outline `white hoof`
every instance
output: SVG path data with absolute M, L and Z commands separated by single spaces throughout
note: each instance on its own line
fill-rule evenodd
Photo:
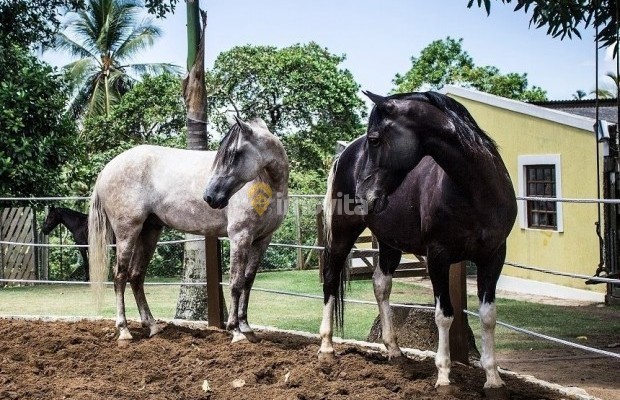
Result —
M 118 340 L 132 340 L 133 338 L 128 328 L 126 327 L 122 328 L 119 328 L 119 335 Z
M 163 328 L 158 325 L 159 324 L 153 323 L 149 328 L 149 337 L 152 337 L 158 334 L 163 331 Z

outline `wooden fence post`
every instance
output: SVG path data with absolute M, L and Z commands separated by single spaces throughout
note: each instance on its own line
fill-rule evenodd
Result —
M 207 318 L 208 326 L 224 329 L 224 299 L 222 287 L 220 283 L 222 279 L 221 258 L 221 245 L 218 237 L 205 237 L 206 263 L 207 294 Z
M 296 235 L 296 242 L 298 246 L 303 245 L 302 240 L 301 217 L 301 211 L 300 198 L 296 198 L 295 201 L 296 205 L 295 206 Z M 297 270 L 304 270 L 304 264 L 303 249 L 298 247 L 296 250 L 297 258 Z
M 449 337 L 450 341 L 450 356 L 452 361 L 456 361 L 468 365 L 469 363 L 468 359 L 469 347 L 468 322 L 467 316 L 464 312 L 467 308 L 466 275 L 466 271 L 465 262 L 450 265 L 449 282 L 449 288 L 451 301 L 454 311 L 454 318 L 450 329 L 450 333 Z

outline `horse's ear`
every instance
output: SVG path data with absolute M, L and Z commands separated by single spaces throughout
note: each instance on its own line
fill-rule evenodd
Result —
M 394 101 L 386 97 L 375 94 L 369 91 L 362 91 L 375 105 L 379 109 L 389 114 L 394 112 L 396 107 Z
M 247 123 L 242 120 L 237 116 L 235 114 L 234 118 L 236 122 L 245 134 L 246 133 L 252 133 L 253 131 L 252 127 Z

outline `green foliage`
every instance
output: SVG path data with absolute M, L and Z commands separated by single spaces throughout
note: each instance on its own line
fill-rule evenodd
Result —
M 226 123 L 221 111 L 238 111 L 242 118 L 262 117 L 273 132 L 283 139 L 293 170 L 311 170 L 326 171 L 325 160 L 332 157 L 336 140 L 350 140 L 361 134 L 361 120 L 365 115 L 365 105 L 357 95 L 359 87 L 349 72 L 338 67 L 345 57 L 331 54 L 315 42 L 304 45 L 299 44 L 280 49 L 269 46 L 241 46 L 222 53 L 217 57 L 213 69 L 207 74 L 207 84 L 209 95 L 209 120 L 222 131 L 226 131 Z
M 0 39 L 3 43 L 15 45 L 23 48 L 41 46 L 48 46 L 53 44 L 54 37 L 60 25 L 60 21 L 56 18 L 58 9 L 78 9 L 81 5 L 83 0 L 0 0 Z
M 52 195 L 62 192 L 62 166 L 72 158 L 76 149 L 76 126 L 64 109 L 67 97 L 66 85 L 61 77 L 57 76 L 51 67 L 39 61 L 29 53 L 27 48 L 0 44 L 0 56 L 3 72 L 0 77 L 0 131 L 2 146 L 0 146 L 0 193 L 4 196 L 25 196 Z
M 504 75 L 495 66 L 476 66 L 471 57 L 462 47 L 463 39 L 456 40 L 448 37 L 444 40 L 438 40 L 434 41 L 422 50 L 419 57 L 411 57 L 412 68 L 403 75 L 397 74 L 393 82 L 397 86 L 394 92 L 410 92 L 424 89 L 437 90 L 447 84 L 457 84 L 500 96 L 523 101 L 546 101 L 546 92 L 538 86 L 528 87 L 527 74 L 509 73 Z
M 178 72 L 179 68 L 169 64 L 132 64 L 128 63 L 136 54 L 152 45 L 155 39 L 161 36 L 161 30 L 153 24 L 151 19 L 138 20 L 144 9 L 140 0 L 89 0 L 83 9 L 68 14 L 66 23 L 68 27 L 66 31 L 57 35 L 54 48 L 79 58 L 64 67 L 72 79 L 74 91 L 74 96 L 71 103 L 71 108 L 75 116 L 92 115 L 109 115 L 112 107 L 131 87 L 137 74 L 168 72 Z
M 461 71 L 466 68 L 470 69 L 474 67 L 473 59 L 463 50 L 462 45 L 463 39 L 456 40 L 448 37 L 444 40 L 438 40 L 434 41 L 422 50 L 419 57 L 411 57 L 412 68 L 403 75 L 397 74 L 393 82 L 397 87 L 396 92 L 405 92 L 416 91 L 426 85 L 433 90 L 437 90 L 447 84 L 454 83 L 456 79 L 460 76 Z
M 514 11 L 523 10 L 526 14 L 532 8 L 530 24 L 538 28 L 547 26 L 547 34 L 562 39 L 566 37 L 570 38 L 574 35 L 581 39 L 580 29 L 592 26 L 598 28 L 598 39 L 601 47 L 614 46 L 614 54 L 617 54 L 618 8 L 617 0 L 601 0 L 597 1 L 575 0 L 552 1 L 544 0 L 514 0 L 516 4 Z M 475 1 L 479 7 L 484 6 L 486 13 L 490 14 L 491 0 L 469 0 L 467 7 L 471 8 Z M 505 4 L 513 3 L 513 0 L 501 0 Z

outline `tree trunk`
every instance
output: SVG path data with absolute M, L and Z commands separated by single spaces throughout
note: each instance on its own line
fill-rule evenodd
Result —
M 207 19 L 206 13 L 199 9 L 199 0 L 187 0 L 188 57 L 188 75 L 183 82 L 183 93 L 187 109 L 187 149 L 194 150 L 208 150 L 208 136 L 206 118 L 206 92 L 204 74 L 205 35 Z M 183 285 L 180 289 L 175 318 L 193 320 L 207 320 L 207 285 Z M 206 283 L 206 257 L 204 240 L 185 243 L 185 249 L 183 281 L 188 283 L 199 282 Z M 187 234 L 186 239 L 205 239 L 200 236 Z

